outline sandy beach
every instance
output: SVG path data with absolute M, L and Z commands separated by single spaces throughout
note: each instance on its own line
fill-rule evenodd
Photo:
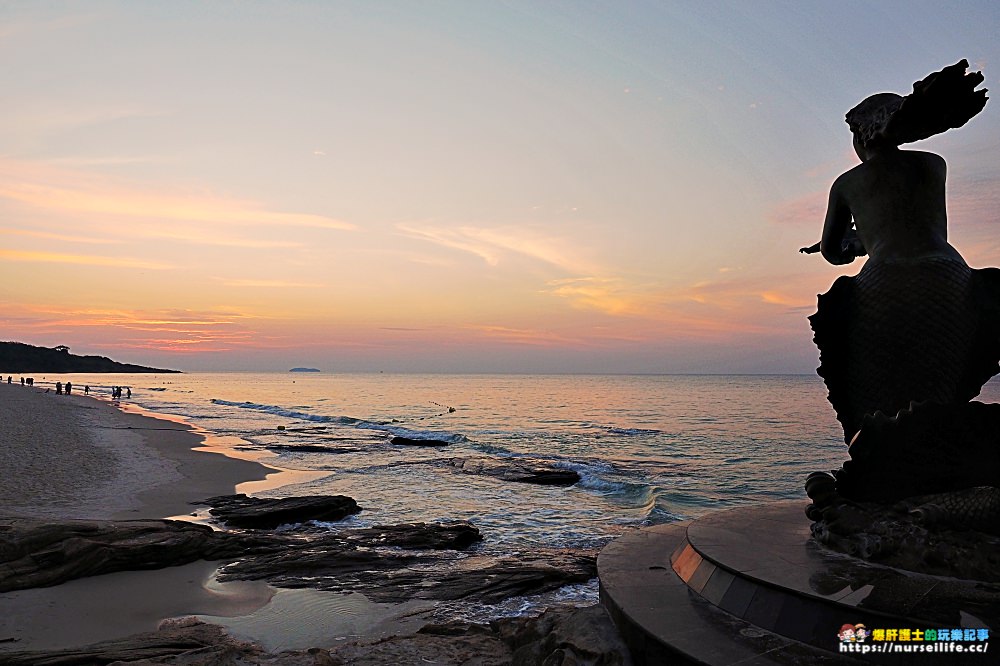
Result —
M 4 470 L 0 499 L 3 515 L 53 519 L 73 518 L 96 519 L 164 518 L 192 512 L 189 502 L 232 492 L 236 483 L 265 478 L 272 470 L 258 463 L 196 450 L 205 439 L 184 424 L 124 412 L 109 402 L 81 395 L 59 395 L 42 389 L 0 384 L 0 464 Z M 165 618 L 198 613 L 227 616 L 247 613 L 265 604 L 274 593 L 267 585 L 246 583 L 206 586 L 217 566 L 205 561 L 153 571 L 123 572 L 72 581 L 55 587 L 29 589 L 0 594 L 0 647 L 19 650 L 62 648 L 153 630 Z

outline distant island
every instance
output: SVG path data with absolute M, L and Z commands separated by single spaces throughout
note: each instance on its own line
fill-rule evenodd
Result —
M 39 347 L 17 342 L 0 342 L 0 372 L 8 373 L 45 372 L 72 373 L 177 373 L 181 371 L 155 368 L 116 362 L 103 356 L 82 356 L 71 354 L 67 346 L 59 346 L 52 348 Z
M 301 367 L 297 367 L 289 370 L 289 372 L 322 372 L 316 368 Z

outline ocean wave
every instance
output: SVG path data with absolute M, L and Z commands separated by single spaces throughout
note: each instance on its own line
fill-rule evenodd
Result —
M 609 426 L 605 428 L 606 433 L 625 436 L 636 436 L 659 435 L 662 431 L 655 429 L 631 428 L 624 428 L 612 426 Z
M 428 430 L 417 430 L 394 424 L 374 422 L 347 416 L 332 416 L 316 414 L 270 405 L 248 402 L 237 402 L 218 399 L 211 399 L 211 403 L 218 405 L 258 411 L 281 417 L 318 423 L 329 423 L 363 429 L 385 432 L 391 435 L 405 437 L 413 439 L 434 439 L 457 443 L 467 441 L 466 436 L 456 433 Z
M 263 412 L 287 418 L 325 423 L 332 423 L 344 425 L 355 425 L 362 422 L 358 419 L 344 416 L 332 416 L 320 415 L 288 409 L 273 405 L 268 405 L 250 402 L 237 402 L 212 398 L 210 402 L 217 405 L 233 407 Z

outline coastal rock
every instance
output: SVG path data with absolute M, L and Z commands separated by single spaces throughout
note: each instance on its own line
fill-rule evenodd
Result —
M 471 600 L 495 604 L 509 597 L 537 594 L 570 584 L 587 582 L 596 576 L 596 557 L 594 553 L 565 550 L 537 550 L 515 556 L 498 557 L 482 555 L 439 554 L 423 551 L 357 547 L 341 539 L 325 538 L 291 550 L 279 550 L 242 559 L 224 567 L 219 574 L 219 580 L 262 580 L 278 587 L 360 592 L 375 602 L 396 603 L 414 599 L 443 600 Z
M 464 520 L 447 523 L 412 523 L 359 528 L 345 531 L 341 534 L 347 541 L 372 547 L 385 546 L 417 550 L 462 550 L 481 540 L 482 536 L 478 528 Z
M 467 473 L 490 476 L 506 481 L 544 485 L 553 485 L 570 486 L 580 481 L 580 476 L 576 471 L 548 466 L 539 466 L 524 462 L 511 462 L 499 463 L 486 459 L 454 458 L 448 461 L 448 465 Z
M 128 570 L 153 569 L 189 563 L 201 559 L 229 559 L 245 553 L 255 540 L 215 531 L 209 527 L 182 521 L 159 520 L 110 521 L 66 520 L 58 522 L 21 518 L 0 519 L 0 592 L 27 588 L 52 586 L 77 578 Z
M 159 630 L 78 648 L 43 652 L 2 652 L 0 659 L 11 666 L 76 666 L 113 663 L 130 666 L 152 666 L 156 664 L 170 664 L 174 666 L 217 666 L 237 664 L 248 666 L 393 666 L 400 664 L 474 664 L 481 666 L 632 666 L 628 654 L 603 607 L 550 609 L 538 617 L 501 619 L 486 625 L 457 622 L 427 625 L 415 633 L 376 639 L 356 640 L 330 649 L 319 647 L 270 654 L 255 644 L 239 641 L 226 634 L 221 627 L 189 618 L 165 621 Z
M 628 650 L 603 606 L 594 605 L 588 607 L 567 609 L 563 608 L 551 609 L 536 618 L 513 617 L 494 621 L 491 626 L 505 644 L 513 651 L 512 666 L 533 666 L 539 664 L 558 666 L 630 666 L 632 662 Z
M 251 529 L 272 529 L 280 525 L 302 523 L 310 520 L 329 521 L 338 521 L 361 510 L 354 499 L 346 496 L 336 495 L 309 496 L 281 498 L 261 498 L 249 497 L 244 494 L 227 496 L 219 496 L 203 500 L 200 504 L 211 506 L 210 513 L 224 522 L 227 526 Z
M 449 446 L 452 443 L 446 440 L 434 439 L 413 438 L 401 436 L 392 436 L 389 440 L 391 444 L 410 446 L 437 447 Z

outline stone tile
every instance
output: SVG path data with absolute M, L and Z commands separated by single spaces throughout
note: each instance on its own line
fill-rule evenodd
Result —
M 780 592 L 764 586 L 758 585 L 747 609 L 742 618 L 759 627 L 770 631 L 774 631 L 783 606 L 790 597 Z
M 738 617 L 744 617 L 756 590 L 757 585 L 745 579 L 736 577 L 732 582 L 724 595 L 722 600 L 718 605 L 724 610 Z
M 702 596 L 715 605 L 721 605 L 722 600 L 735 578 L 734 574 L 720 567 L 716 567 L 710 578 L 701 591 Z
M 672 568 L 683 581 L 688 581 L 697 569 L 703 558 L 689 544 L 677 557 L 672 563 Z
M 712 575 L 716 571 L 716 566 L 707 560 L 703 560 L 687 582 L 689 587 L 700 594 Z

